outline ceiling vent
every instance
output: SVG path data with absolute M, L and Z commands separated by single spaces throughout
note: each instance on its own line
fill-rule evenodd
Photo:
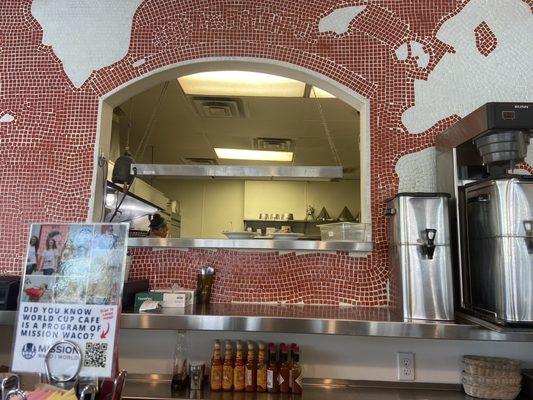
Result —
M 218 164 L 217 160 L 211 158 L 191 157 L 184 157 L 183 160 L 184 163 L 190 165 L 218 165 Z
M 192 97 L 191 100 L 199 116 L 209 118 L 239 118 L 244 117 L 244 107 L 241 99 L 231 98 L 198 97 Z
M 270 138 L 260 137 L 253 140 L 253 148 L 257 150 L 272 151 L 293 151 L 293 142 L 291 139 L 279 138 Z

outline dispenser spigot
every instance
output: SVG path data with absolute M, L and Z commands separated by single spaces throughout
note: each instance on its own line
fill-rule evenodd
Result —
M 429 259 L 433 259 L 434 254 L 435 250 L 435 244 L 434 242 L 436 234 L 437 229 L 433 229 L 427 228 L 425 231 L 425 236 L 426 236 L 424 245 L 423 246 L 423 251 L 425 255 L 427 255 L 428 260 Z

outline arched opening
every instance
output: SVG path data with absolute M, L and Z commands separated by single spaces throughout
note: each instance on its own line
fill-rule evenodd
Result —
M 291 64 L 272 60 L 251 58 L 210 58 L 194 60 L 167 66 L 136 78 L 118 87 L 104 96 L 100 99 L 98 129 L 93 178 L 93 187 L 88 220 L 99 221 L 101 217 L 101 205 L 103 200 L 102 187 L 104 176 L 98 166 L 98 157 L 103 155 L 109 158 L 111 145 L 113 109 L 133 97 L 164 82 L 174 80 L 180 77 L 202 72 L 228 70 L 258 72 L 280 76 L 304 82 L 309 85 L 325 90 L 355 109 L 359 113 L 360 203 L 360 222 L 371 223 L 370 208 L 370 165 L 369 154 L 370 150 L 369 113 L 369 101 L 352 90 L 341 84 L 319 73 Z

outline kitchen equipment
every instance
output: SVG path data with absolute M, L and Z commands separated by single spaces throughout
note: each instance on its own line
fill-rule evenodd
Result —
M 18 302 L 18 296 L 20 288 L 20 277 L 16 276 L 0 276 L 0 310 L 16 310 Z
M 391 304 L 407 319 L 454 320 L 454 310 L 452 280 L 452 257 L 451 250 L 448 205 L 449 195 L 444 193 L 400 193 L 386 202 L 387 229 L 391 270 L 390 286 Z
M 514 177 L 516 164 L 524 161 L 528 145 L 533 134 L 533 103 L 487 103 L 462 119 L 437 137 L 437 190 L 451 193 L 453 234 L 456 252 L 454 256 L 457 267 L 456 281 L 458 306 L 465 312 L 498 324 L 519 324 L 524 325 L 533 323 L 533 273 L 530 266 L 533 265 L 531 216 L 532 200 L 531 183 L 527 177 Z
M 293 220 L 294 218 L 293 213 L 283 213 L 281 217 L 282 220 L 287 220 L 285 221 Z
M 353 221 L 355 220 L 353 216 L 347 207 L 346 205 L 341 212 L 338 218 L 339 221 Z
M 268 214 L 266 213 L 260 213 L 259 215 L 259 219 L 262 220 L 268 220 Z
M 363 223 L 341 222 L 336 223 L 331 223 L 318 225 L 321 235 L 321 239 L 324 241 L 350 241 L 363 242 L 367 241 L 367 232 L 370 228 L 368 224 Z
M 246 231 L 236 231 L 232 232 L 224 231 L 226 232 L 221 232 L 229 239 L 252 239 L 256 234 L 257 233 Z
M 272 213 L 270 214 L 269 215 L 269 219 L 272 220 L 280 220 L 280 214 L 278 213 Z
M 272 233 L 272 238 L 275 240 L 296 240 L 304 236 L 304 234 L 302 233 L 279 232 L 274 232 L 276 233 Z
M 331 218 L 329 214 L 325 208 L 326 207 L 323 207 L 320 212 L 317 218 L 315 218 L 319 221 L 326 221 L 331 220 Z
M 505 176 L 501 178 L 484 180 L 465 185 L 465 222 L 467 242 L 465 244 L 470 277 L 471 308 L 484 314 L 498 322 L 533 322 L 533 176 L 516 177 Z

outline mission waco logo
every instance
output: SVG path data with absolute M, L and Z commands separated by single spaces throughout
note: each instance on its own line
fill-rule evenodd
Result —
M 21 352 L 23 357 L 23 358 L 28 359 L 28 360 L 33 358 L 36 354 L 36 346 L 32 343 L 26 343 L 22 348 Z

